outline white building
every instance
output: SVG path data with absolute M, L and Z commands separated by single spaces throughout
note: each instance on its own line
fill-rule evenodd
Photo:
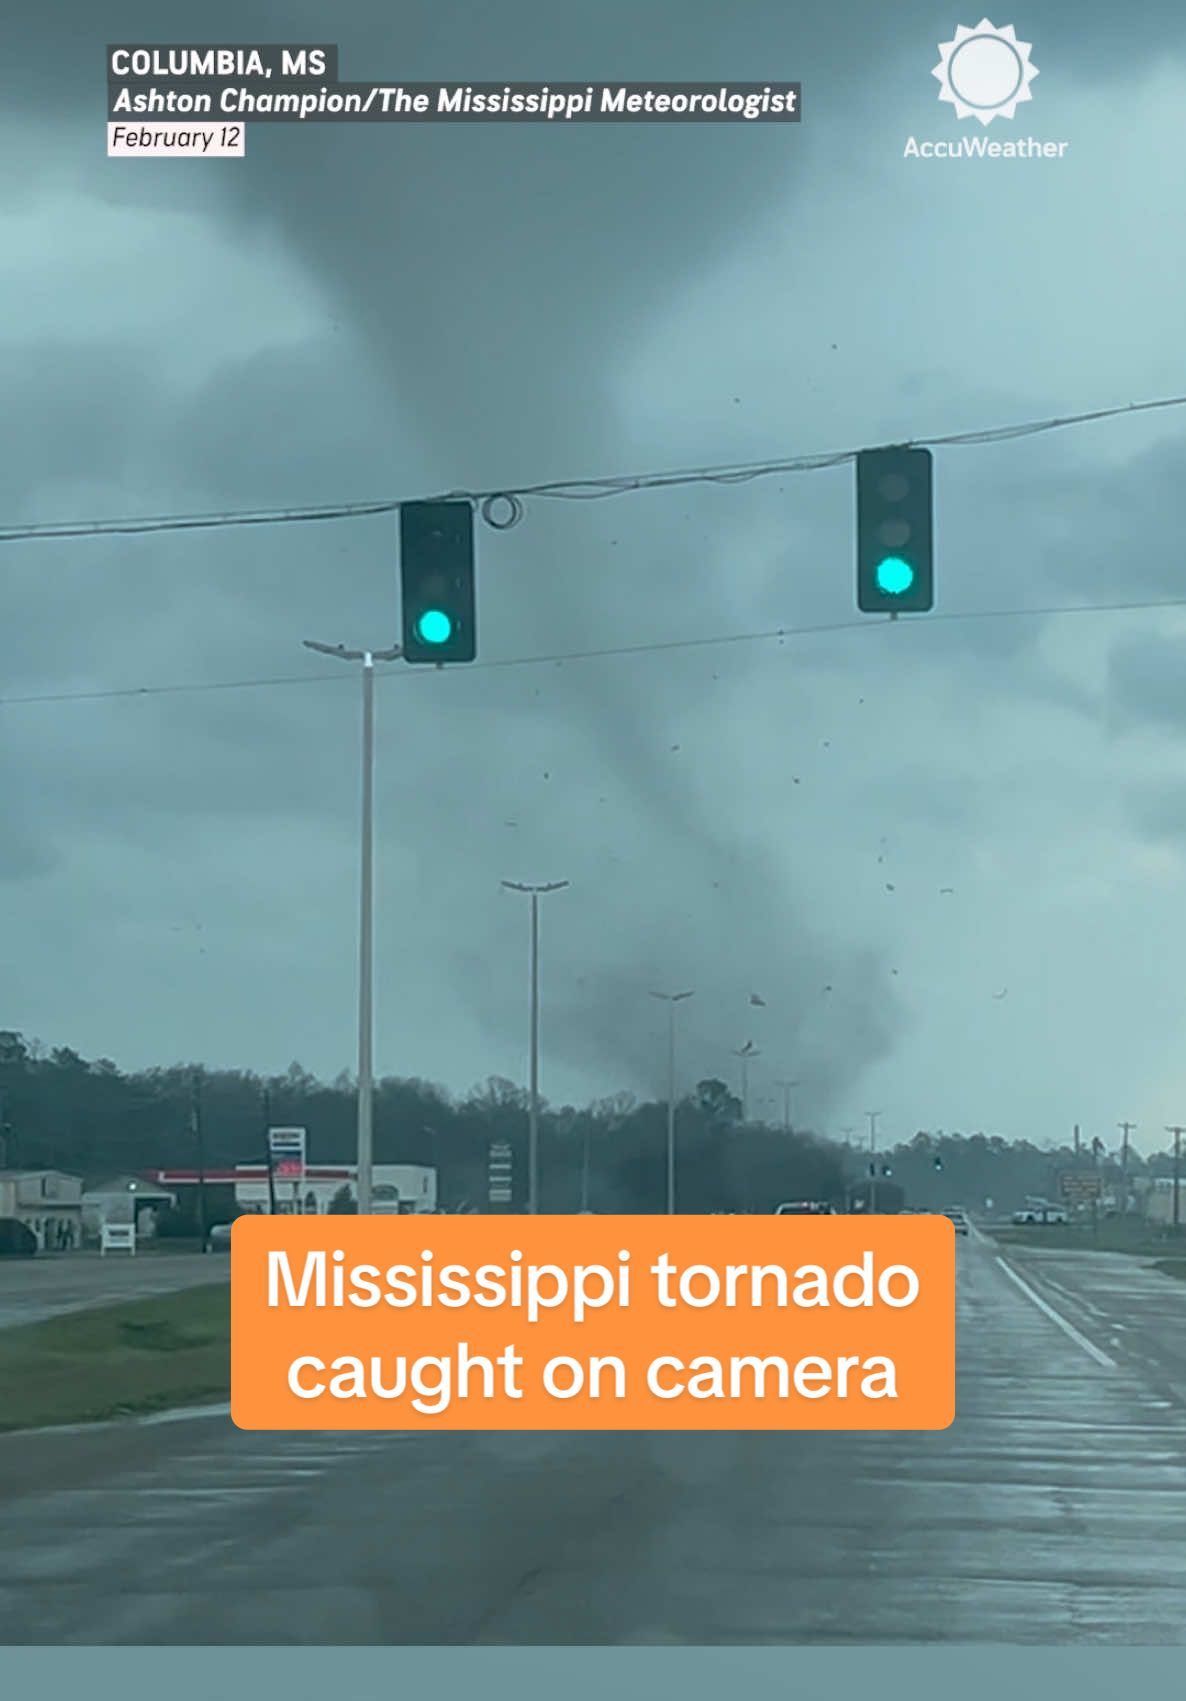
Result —
M 55 1170 L 2 1170 L 0 1174 L 0 1218 L 16 1218 L 32 1230 L 42 1250 L 60 1250 L 79 1247 L 82 1243 L 82 1178 Z
M 1174 1219 L 1174 1204 L 1175 1184 L 1172 1178 L 1160 1177 L 1151 1179 L 1143 1178 L 1137 1184 L 1142 1213 L 1148 1222 L 1170 1225 Z M 1179 1190 L 1179 1221 L 1186 1225 L 1186 1178 L 1182 1178 Z
M 176 1206 L 176 1195 L 135 1175 L 123 1175 L 90 1187 L 82 1195 L 82 1217 L 84 1233 L 91 1241 L 98 1241 L 104 1223 L 136 1223 L 138 1239 L 153 1238 L 157 1218 L 162 1211 Z
M 352 1200 L 357 1198 L 356 1165 L 309 1165 L 300 1181 L 273 1176 L 270 1185 L 266 1164 L 241 1164 L 230 1170 L 205 1170 L 203 1178 L 194 1170 L 159 1170 L 151 1177 L 156 1186 L 175 1192 L 197 1186 L 202 1178 L 208 1187 L 233 1186 L 236 1203 L 243 1211 L 268 1213 L 274 1195 L 277 1214 L 325 1214 L 344 1187 Z M 434 1167 L 416 1165 L 376 1164 L 373 1168 L 373 1214 L 430 1213 L 437 1209 L 437 1173 Z

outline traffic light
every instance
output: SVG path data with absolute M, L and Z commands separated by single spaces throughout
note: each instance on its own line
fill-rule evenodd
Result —
M 943 1170 L 943 1161 L 941 1157 L 937 1156 L 933 1159 L 933 1167 L 937 1172 Z
M 857 603 L 863 613 L 928 612 L 934 604 L 932 497 L 932 455 L 926 448 L 886 447 L 857 453 Z
M 467 501 L 405 503 L 400 509 L 400 556 L 403 659 L 411 663 L 471 663 L 476 657 L 476 625 L 473 511 Z

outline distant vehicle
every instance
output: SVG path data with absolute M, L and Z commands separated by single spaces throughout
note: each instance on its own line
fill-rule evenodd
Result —
M 962 1207 L 951 1207 L 942 1212 L 953 1224 L 956 1234 L 969 1235 L 970 1225 L 966 1210 Z
M 211 1252 L 220 1251 L 229 1251 L 231 1242 L 231 1223 L 216 1224 L 210 1229 L 207 1239 L 208 1248 Z
M 781 1202 L 776 1208 L 775 1214 L 782 1215 L 821 1215 L 836 1214 L 835 1207 L 828 1203 L 816 1201 Z
M 1068 1223 L 1068 1214 L 1064 1208 L 1052 1204 L 1042 1203 L 1033 1203 L 1013 1214 L 1012 1221 L 1014 1225 L 1029 1226 L 1064 1225 Z

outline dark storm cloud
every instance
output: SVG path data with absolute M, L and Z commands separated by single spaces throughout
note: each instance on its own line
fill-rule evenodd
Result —
M 1181 855 L 1186 841 L 1186 782 L 1158 786 L 1145 784 L 1130 791 L 1132 818 L 1139 831 L 1149 840 L 1172 847 Z
M 90 487 L 121 483 L 138 452 L 141 432 L 154 433 L 166 416 L 149 356 L 130 339 L 125 344 L 84 342 L 72 335 L 32 342 L 16 342 L 19 325 L 0 325 L 0 389 L 7 426 L 5 455 L 0 458 L 0 506 L 7 521 L 37 519 L 31 504 L 55 503 L 50 518 L 58 518 L 59 491 L 78 484 Z M 113 428 L 113 419 L 122 414 L 127 429 Z M 45 445 L 52 445 L 52 459 L 47 458 Z
M 272 127 L 250 135 L 248 159 L 225 167 L 92 160 L 75 168 L 95 196 L 134 205 L 215 208 L 237 244 L 278 242 L 323 294 L 374 373 L 364 412 L 328 351 L 307 345 L 228 359 L 201 389 L 163 411 L 132 360 L 130 402 L 150 422 L 147 455 L 160 482 L 197 506 L 479 487 L 669 464 L 665 431 L 627 437 L 613 380 L 664 319 L 676 294 L 828 164 L 828 148 L 906 60 L 928 101 L 931 14 L 840 4 L 803 18 L 762 2 L 739 19 L 715 3 L 612 4 L 593 9 L 354 8 L 329 25 L 322 7 L 203 7 L 205 39 L 337 39 L 346 76 L 796 76 L 825 92 L 818 120 L 771 147 L 769 131 L 675 128 Z M 714 705 L 711 657 L 677 657 L 382 687 L 380 789 L 388 847 L 422 871 L 402 927 L 417 942 L 432 941 L 435 894 L 455 935 L 482 942 L 468 958 L 458 953 L 457 993 L 493 1031 L 516 1036 L 523 914 L 486 914 L 499 877 L 574 877 L 570 912 L 548 917 L 557 989 L 548 1029 L 570 1057 L 650 1083 L 654 1056 L 648 1016 L 615 991 L 614 974 L 669 982 L 676 967 L 719 982 L 766 960 L 788 1050 L 813 1004 L 833 930 L 826 912 L 804 917 L 778 850 L 736 852 L 752 823 L 692 789 L 672 747 L 695 759 L 683 722 Z M 216 537 L 129 547 L 90 628 L 108 678 L 296 670 L 300 636 L 389 638 L 380 614 L 391 588 L 392 526 L 384 533 Z M 88 771 L 70 774 L 68 733 L 49 734 L 57 828 L 113 814 L 126 834 L 271 813 L 352 823 L 356 784 L 352 693 L 153 702 L 152 719 L 94 722 L 75 753 Z M 629 637 L 661 638 L 734 620 L 721 507 L 637 498 L 626 512 L 533 506 L 522 527 L 500 540 L 482 532 L 484 627 L 492 653 L 513 656 L 624 635 L 613 609 L 630 608 Z M 156 40 L 160 8 L 131 4 L 113 21 L 82 8 L 35 19 L 9 75 L 32 110 L 99 117 L 102 47 L 108 38 Z M 931 635 L 902 635 L 889 664 L 961 668 L 969 695 L 981 698 L 1027 666 L 1040 690 L 1034 628 L 986 622 Z M 832 948 L 828 974 L 855 989 L 813 1053 L 828 1090 L 889 1045 L 893 1025 L 861 951 Z M 959 574 L 965 608 L 1015 596 L 1031 565 L 1009 550 L 997 514 L 984 517 L 972 469 L 951 476 L 952 515 L 970 541 Z M 111 366 L 80 376 L 76 473 L 122 483 Z M 836 591 L 783 596 L 784 561 L 770 563 L 760 617 L 813 617 Z M 1056 55 L 1069 75 L 1104 7 L 1065 8 Z M 35 430 L 46 442 L 77 427 L 52 392 Z M 1124 31 L 1116 66 L 1160 53 L 1148 29 Z M 706 460 L 730 440 L 708 407 L 695 422 Z M 835 559 L 834 537 L 824 519 L 805 521 L 798 540 Z M 210 277 L 210 302 L 229 313 L 224 280 Z M 1166 7 L 1171 40 L 1184 20 Z M 245 887 L 268 871 L 243 867 Z
M 1179 732 L 1186 723 L 1186 639 L 1179 636 L 1143 634 L 1119 641 L 1113 648 L 1109 660 L 1109 704 L 1114 725 L 1121 731 L 1149 727 Z
M 1166 427 L 1172 435 L 1119 464 L 1094 461 L 1087 437 L 1080 441 L 1075 464 L 1049 478 L 1040 496 L 1032 495 L 1023 508 L 1032 536 L 1045 542 L 1044 573 L 1050 584 L 1070 593 L 1076 601 L 1120 601 L 1184 595 L 1181 552 L 1174 542 L 1181 528 L 1182 492 L 1186 477 L 1186 438 L 1179 413 L 1165 415 Z

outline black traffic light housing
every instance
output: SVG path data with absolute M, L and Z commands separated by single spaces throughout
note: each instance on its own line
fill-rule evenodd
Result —
M 471 662 L 476 659 L 476 614 L 473 509 L 468 501 L 404 503 L 400 509 L 400 546 L 402 658 L 411 663 L 445 664 Z
M 861 612 L 878 613 L 929 612 L 934 606 L 932 457 L 929 449 L 896 446 L 860 451 L 857 456 L 857 604 Z

